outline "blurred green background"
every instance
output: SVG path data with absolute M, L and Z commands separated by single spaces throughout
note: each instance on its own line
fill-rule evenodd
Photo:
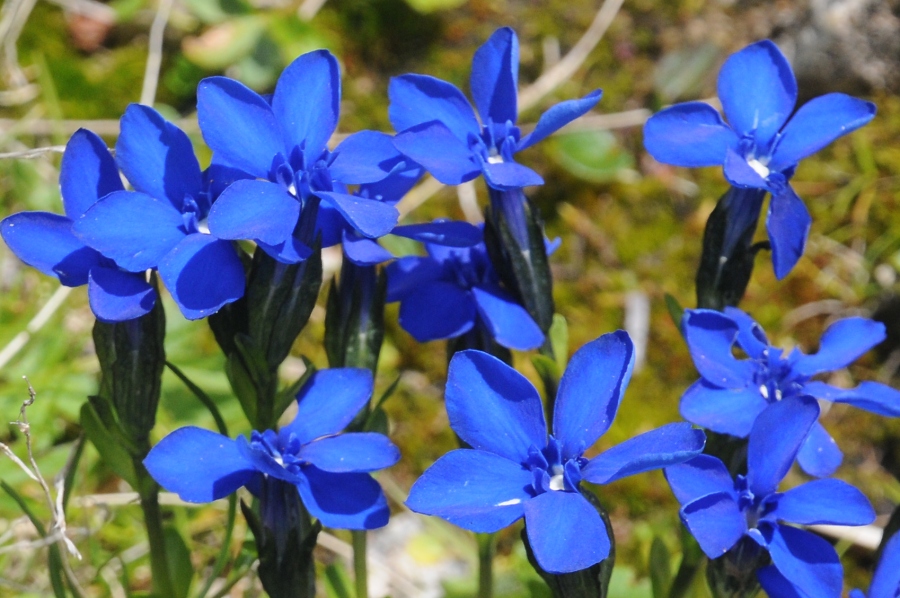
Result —
M 548 105 L 602 88 L 605 96 L 592 114 L 520 157 L 545 177 L 546 186 L 528 190 L 541 208 L 550 235 L 564 241 L 552 258 L 557 309 L 569 322 L 570 352 L 601 334 L 636 321 L 636 341 L 647 349 L 644 365 L 637 370 L 615 424 L 596 450 L 678 418 L 679 395 L 697 376 L 664 303 L 666 292 L 686 307 L 694 306 L 693 281 L 705 219 L 726 187 L 718 169 L 683 170 L 657 164 L 643 151 L 640 123 L 652 111 L 671 102 L 715 96 L 715 74 L 725 56 L 766 33 L 755 7 L 701 0 L 629 0 L 617 12 L 607 32 L 573 74 L 521 115 L 520 123 L 532 123 Z M 270 93 L 281 69 L 299 54 L 322 46 L 337 54 L 343 69 L 342 134 L 368 128 L 389 131 L 386 91 L 390 77 L 407 72 L 432 74 L 466 89 L 472 52 L 499 26 L 515 27 L 521 41 L 521 87 L 554 69 L 594 21 L 601 3 L 573 0 L 176 0 L 166 21 L 155 106 L 191 134 L 202 163 L 210 159 L 195 122 L 196 85 L 204 77 L 223 74 Z M 793 183 L 815 218 L 806 255 L 786 280 L 776 282 L 766 254 L 761 255 L 742 307 L 758 318 L 775 344 L 813 349 L 827 321 L 841 315 L 881 313 L 893 332 L 888 344 L 837 376 L 845 383 L 861 379 L 895 380 L 900 333 L 895 294 L 900 257 L 900 99 L 886 90 L 864 91 L 880 108 L 874 122 L 801 164 Z M 146 0 L 55 0 L 47 2 L 4 0 L 5 49 L 0 96 L 0 154 L 63 144 L 75 129 L 86 125 L 114 145 L 119 117 L 130 102 L 140 101 L 150 31 L 160 5 Z M 25 375 L 37 391 L 37 402 L 28 411 L 39 466 L 49 479 L 63 467 L 78 432 L 78 411 L 86 396 L 96 391 L 98 368 L 89 334 L 93 321 L 83 289 L 75 289 L 40 328 L 31 322 L 59 284 L 22 264 L 0 243 L 0 350 L 28 341 L 0 365 L 0 419 L 13 422 L 27 393 Z M 383 390 L 400 375 L 398 394 L 388 402 L 392 436 L 405 455 L 399 464 L 380 476 L 399 515 L 406 490 L 426 467 L 456 444 L 441 404 L 447 354 L 441 341 L 420 347 L 396 325 L 396 305 L 388 307 L 388 329 L 377 384 Z M 91 595 L 124 595 L 149 589 L 149 570 L 138 506 L 127 503 L 129 488 L 102 465 L 90 446 L 78 467 L 68 527 L 86 560 L 72 565 Z M 603 487 L 598 495 L 610 511 L 618 542 L 618 570 L 611 598 L 651 597 L 648 562 L 653 538 L 660 538 L 677 566 L 680 548 L 677 506 L 660 472 L 655 472 Z M 860 487 L 883 515 L 899 502 L 900 423 L 836 405 L 822 419 L 846 453 L 838 475 Z M 436 521 L 405 516 L 412 532 L 373 540 L 373 552 L 391 549 L 386 565 L 399 571 L 445 571 L 447 596 L 474 595 L 474 542 L 471 535 Z M 223 359 L 204 321 L 186 322 L 167 299 L 167 356 L 215 399 L 233 434 L 249 431 L 222 371 Z M 0 158 L 0 217 L 22 210 L 62 211 L 57 185 L 59 152 L 28 158 Z M 15 504 L 3 494 L 0 507 L 0 595 L 46 595 L 46 550 L 3 550 L 4 546 L 35 537 Z M 215 505 L 200 508 L 174 507 L 170 513 L 195 551 L 196 588 L 220 543 L 225 511 Z M 511 529 L 501 535 L 497 565 L 498 596 L 547 596 Z M 212 428 L 212 418 L 182 384 L 167 371 L 155 438 L 187 423 Z M 443 188 L 405 216 L 408 222 L 479 215 L 454 189 Z M 302 354 L 324 368 L 322 340 L 326 291 L 295 348 L 294 371 Z M 849 588 L 867 584 L 872 552 L 841 541 Z M 3 457 L 0 478 L 19 490 L 47 522 L 38 486 Z M 24 457 L 23 439 L 15 426 L 1 426 L 0 440 Z M 251 576 L 231 590 L 231 596 L 261 595 Z M 239 517 L 233 552 L 239 554 L 248 535 Z M 342 557 L 323 547 L 319 560 L 343 568 Z M 516 355 L 520 368 L 536 380 L 527 355 Z M 787 482 L 800 483 L 802 474 L 793 472 Z M 481 207 L 487 195 L 476 185 Z

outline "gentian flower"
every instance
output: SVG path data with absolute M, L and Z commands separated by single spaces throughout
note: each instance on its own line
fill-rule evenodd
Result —
M 896 598 L 900 593 L 900 534 L 895 533 L 884 546 L 881 557 L 872 579 L 868 594 L 863 593 L 860 589 L 852 589 L 848 598 Z
M 581 493 L 580 481 L 603 485 L 627 476 L 683 462 L 700 453 L 706 441 L 702 432 L 685 423 L 671 424 L 638 436 L 589 459 L 583 455 L 611 425 L 631 375 L 634 358 L 632 341 L 622 330 L 591 341 L 574 354 L 560 382 L 553 416 L 553 434 L 548 437 L 541 399 L 526 378 L 494 356 L 473 349 L 456 353 L 450 362 L 446 391 L 446 405 L 452 429 L 471 448 L 452 451 L 435 462 L 413 485 L 406 506 L 421 514 L 435 515 L 470 531 L 492 533 L 524 517 L 527 536 L 539 565 L 549 573 L 565 573 L 585 569 L 608 557 L 611 542 L 598 512 Z
M 121 133 L 116 145 L 116 161 L 136 191 L 118 190 L 107 195 L 84 212 L 72 228 L 77 237 L 128 271 L 137 273 L 156 268 L 185 317 L 191 319 L 203 318 L 243 296 L 245 281 L 244 269 L 233 243 L 210 234 L 205 222 L 214 198 L 210 193 L 211 182 L 205 180 L 188 136 L 150 107 L 131 103 L 121 119 Z
M 462 92 L 452 84 L 429 76 L 409 74 L 391 79 L 389 117 L 398 134 L 393 141 L 400 151 L 422 165 L 440 182 L 453 186 L 471 180 L 482 174 L 490 187 L 500 190 L 543 184 L 543 180 L 536 172 L 514 161 L 514 153 L 530 147 L 593 108 L 600 99 L 601 91 L 597 89 L 581 99 L 563 102 L 551 108 L 541 116 L 533 132 L 523 137 L 517 125 L 517 90 L 519 55 L 517 35 L 511 28 L 500 28 L 476 52 L 473 59 L 470 87 L 480 121 Z
M 757 570 L 757 577 L 768 595 L 773 597 L 840 598 L 842 586 L 842 567 L 834 548 L 826 541 L 812 533 L 783 523 L 806 524 L 864 525 L 873 522 L 875 514 L 866 497 L 854 487 L 836 479 L 818 479 L 783 492 L 776 491 L 819 415 L 818 405 L 811 396 L 777 402 L 758 417 L 749 436 L 747 474 L 732 478 L 724 464 L 715 457 L 703 455 L 685 463 L 666 468 L 665 473 L 673 492 L 681 505 L 680 516 L 706 555 L 713 559 L 721 557 L 745 536 L 769 554 L 773 564 Z
M 875 115 L 875 105 L 840 93 L 832 93 L 813 99 L 793 113 L 797 97 L 797 84 L 789 63 L 774 43 L 764 39 L 730 56 L 723 65 L 718 78 L 718 95 L 728 122 L 724 122 L 716 110 L 703 102 L 686 102 L 663 110 L 649 119 L 644 128 L 644 143 L 649 153 L 660 162 L 687 167 L 723 165 L 725 176 L 733 186 L 771 192 L 772 197 L 766 223 L 772 247 L 773 265 L 778 279 L 785 277 L 803 253 L 811 221 L 808 211 L 789 183 L 799 161 L 821 149 L 839 137 L 867 124 Z
M 271 256 L 284 263 L 296 263 L 308 258 L 319 231 L 323 234 L 323 246 L 341 241 L 341 229 L 334 224 L 345 221 L 364 237 L 378 237 L 390 231 L 400 215 L 390 204 L 349 194 L 346 185 L 372 183 L 382 180 L 403 163 L 387 134 L 364 130 L 348 137 L 331 153 L 326 145 L 337 124 L 340 99 L 339 63 L 328 51 L 320 50 L 302 55 L 289 65 L 279 77 L 271 103 L 239 82 L 223 77 L 205 78 L 198 87 L 198 119 L 203 137 L 220 162 L 250 174 L 255 180 L 238 181 L 225 190 L 211 210 L 209 221 L 210 231 L 221 238 L 253 240 Z
M 96 317 L 103 322 L 117 322 L 133 319 L 149 313 L 156 301 L 156 292 L 147 281 L 143 272 L 133 273 L 121 268 L 111 259 L 85 244 L 73 231 L 73 222 L 77 220 L 103 197 L 111 193 L 124 191 L 115 161 L 107 149 L 104 141 L 91 131 L 79 129 L 67 143 L 60 170 L 60 188 L 65 215 L 42 212 L 22 212 L 5 218 L 0 224 L 0 234 L 9 247 L 20 259 L 43 273 L 56 278 L 65 286 L 75 287 L 87 284 L 90 306 Z
M 683 330 L 693 361 L 701 376 L 682 396 L 680 410 L 684 419 L 717 432 L 746 438 L 759 415 L 779 402 L 801 396 L 809 396 L 838 403 L 846 403 L 881 415 L 900 416 L 900 392 L 881 383 L 867 381 L 852 389 L 842 389 L 811 378 L 815 375 L 844 368 L 885 338 L 885 327 L 881 323 L 858 317 L 842 319 L 831 325 L 822 336 L 818 352 L 808 355 L 796 348 L 786 355 L 782 349 L 771 346 L 761 327 L 745 313 L 736 308 L 726 308 L 725 313 L 709 310 L 687 310 L 682 321 Z M 830 475 L 842 461 L 842 453 L 826 430 L 818 422 L 813 425 L 798 455 L 799 464 L 808 473 L 819 477 Z M 748 359 L 737 359 L 731 352 L 736 345 L 746 354 Z
M 458 337 L 478 326 L 484 327 L 495 341 L 506 348 L 528 350 L 540 346 L 544 340 L 544 334 L 522 305 L 500 286 L 498 275 L 492 266 L 483 242 L 467 247 L 456 247 L 430 242 L 425 244 L 427 256 L 409 256 L 400 258 L 388 266 L 387 302 L 401 301 L 399 319 L 402 327 L 420 342 Z
M 327 527 L 354 529 L 371 529 L 383 526 L 388 522 L 389 512 L 382 490 L 369 473 L 393 465 L 399 458 L 399 451 L 385 436 L 375 433 L 341 433 L 370 398 L 374 386 L 371 371 L 355 368 L 336 368 L 315 372 L 298 394 L 298 414 L 292 422 L 279 430 L 253 431 L 249 440 L 243 435 L 234 440 L 219 434 L 191 426 L 174 431 L 153 447 L 143 464 L 161 486 L 189 502 L 208 502 L 227 496 L 243 486 L 258 495 L 263 479 L 269 477 L 295 485 L 305 508 Z

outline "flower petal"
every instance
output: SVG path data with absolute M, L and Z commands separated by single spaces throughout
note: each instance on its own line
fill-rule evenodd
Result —
M 894 417 L 900 416 L 900 391 L 886 385 L 877 382 L 865 381 L 855 388 L 847 389 L 838 388 L 819 381 L 810 381 L 804 387 L 804 391 L 814 397 L 839 403 L 848 404 L 883 416 Z
M 819 349 L 816 353 L 808 355 L 801 354 L 793 368 L 796 372 L 805 376 L 810 376 L 823 372 L 833 371 L 846 367 L 886 338 L 886 329 L 883 323 L 861 317 L 852 317 L 839 320 L 830 325 L 821 337 Z
M 711 559 L 720 557 L 736 544 L 747 531 L 745 518 L 731 492 L 721 492 L 706 495 L 687 504 L 680 511 L 681 519 L 699 544 L 704 553 Z
M 813 99 L 799 108 L 781 132 L 780 140 L 776 148 L 770 164 L 771 169 L 780 171 L 794 165 L 804 158 L 820 150 L 838 138 L 859 128 L 871 121 L 875 117 L 876 105 L 841 93 L 830 93 Z
M 737 360 L 731 351 L 739 333 L 739 328 L 736 322 L 720 312 L 704 309 L 686 310 L 682 322 L 683 332 L 696 368 L 704 379 L 711 384 L 723 388 L 737 389 L 747 387 L 752 381 L 757 366 L 749 360 Z
M 121 132 L 116 145 L 116 160 L 128 180 L 136 190 L 158 199 L 166 199 L 180 212 L 183 208 L 185 197 L 198 198 L 201 190 L 201 171 L 190 140 L 184 132 L 164 119 L 160 114 L 150 107 L 130 103 L 120 121 Z
M 644 126 L 644 146 L 653 158 L 662 163 L 686 167 L 700 167 L 720 165 L 724 163 L 727 149 L 737 147 L 738 137 L 730 127 L 723 122 L 719 112 L 709 105 L 701 102 L 688 102 L 667 108 L 651 116 Z
M 542 404 L 537 391 L 525 377 L 497 358 L 479 351 L 467 350 L 455 354 L 449 364 L 445 396 L 447 410 L 451 427 L 461 439 L 476 449 L 488 451 L 518 463 L 525 463 L 531 447 L 542 448 L 546 446 L 547 436 Z
M 413 485 L 406 503 L 407 507 L 418 513 L 437 516 L 465 529 L 480 533 L 493 533 L 513 523 L 524 515 L 524 505 L 531 497 L 527 490 L 532 482 L 532 474 L 519 464 L 489 452 L 465 449 L 459 449 L 447 453 L 430 466 Z
M 99 321 L 107 322 L 120 322 L 137 318 L 151 312 L 157 299 L 157 292 L 146 280 L 143 272 L 139 273 L 126 272 L 113 267 L 98 266 L 91 269 L 88 284 L 88 296 L 91 309 Z
M 349 136 L 340 143 L 333 153 L 333 159 L 329 165 L 329 171 L 334 180 L 347 184 L 363 184 L 381 181 L 389 175 L 401 157 L 392 140 L 391 136 L 384 133 L 373 131 L 361 131 Z
M 363 266 L 374 265 L 393 259 L 394 255 L 380 245 L 375 240 L 360 236 L 353 231 L 345 231 L 343 233 L 343 239 L 342 244 L 344 256 L 355 264 Z
M 492 337 L 502 346 L 516 350 L 525 351 L 539 347 L 544 341 L 544 334 L 522 305 L 518 303 L 508 294 L 498 287 L 490 288 L 484 286 L 471 288 L 479 316 L 484 322 Z
M 824 477 L 832 474 L 841 463 L 843 455 L 836 443 L 820 423 L 816 422 L 811 429 L 797 456 L 798 463 L 805 472 L 816 477 Z
M 258 178 L 267 179 L 275 156 L 284 150 L 279 126 L 271 107 L 262 97 L 238 81 L 224 77 L 211 77 L 202 80 L 198 86 L 197 97 L 198 121 L 204 140 L 213 151 L 220 163 L 235 167 Z
M 734 490 L 734 482 L 731 475 L 723 463 L 718 458 L 707 455 L 700 455 L 684 463 L 666 467 L 665 476 L 677 500 L 683 505 L 712 494 L 721 493 L 730 494 L 734 500 L 738 500 Z
M 769 342 L 761 326 L 747 314 L 738 308 L 728 306 L 724 309 L 725 314 L 733 320 L 738 326 L 739 330 L 737 340 L 739 346 L 753 359 L 759 359 L 764 357 L 766 351 L 769 347 Z
M 297 394 L 298 412 L 291 424 L 283 426 L 280 433 L 295 435 L 303 445 L 315 439 L 342 431 L 369 400 L 372 395 L 374 384 L 372 374 L 369 370 L 360 368 L 332 368 L 315 371 Z
M 589 461 L 582 471 L 585 481 L 597 484 L 606 484 L 631 475 L 676 465 L 696 457 L 703 449 L 706 439 L 702 430 L 694 428 L 689 423 L 672 423 L 631 438 L 607 450 Z
M 789 184 L 785 184 L 784 188 L 779 192 L 772 194 L 766 225 L 772 247 L 772 259 L 776 276 L 779 280 L 784 278 L 790 271 L 799 259 L 803 252 L 811 225 L 812 219 L 804 203 L 797 195 Z
M 394 136 L 394 145 L 402 153 L 421 165 L 440 182 L 450 185 L 457 185 L 475 178 L 481 171 L 479 164 L 475 162 L 474 155 L 465 142 L 458 139 L 446 125 L 439 121 L 431 121 L 416 125 Z
M 579 493 L 559 491 L 549 491 L 525 502 L 526 532 L 535 558 L 542 569 L 550 573 L 566 573 L 583 570 L 610 556 L 610 540 L 604 524 L 597 510 Z
M 843 572 L 838 556 L 829 542 L 810 532 L 787 526 L 776 525 L 768 548 L 773 564 L 784 577 L 799 590 L 799 594 L 821 598 L 837 598 L 841 596 Z
M 530 168 L 514 162 L 506 162 L 496 163 L 484 162 L 482 166 L 482 171 L 489 186 L 500 191 L 504 191 L 529 186 L 542 185 L 544 182 L 543 178 Z
M 383 434 L 367 432 L 359 433 L 346 433 L 318 439 L 302 446 L 297 456 L 324 471 L 336 473 L 351 472 L 369 472 L 390 467 L 400 459 L 399 449 Z
M 768 596 L 775 596 L 778 598 L 808 598 L 804 595 L 801 595 L 796 587 L 782 575 L 780 574 L 775 566 L 771 565 L 757 569 L 757 578 L 762 588 Z M 854 598 L 851 592 L 850 598 Z
M 425 243 L 434 243 L 452 247 L 469 247 L 482 241 L 483 235 L 481 229 L 470 223 L 462 221 L 439 220 L 429 223 L 425 223 L 405 225 L 399 225 L 392 230 L 391 234 Z
M 73 223 L 68 217 L 45 212 L 21 212 L 8 217 L 0 221 L 0 235 L 13 253 L 22 261 L 47 275 L 55 277 L 65 286 L 76 287 L 87 283 L 90 269 L 100 263 L 102 258 L 98 252 L 84 244 L 72 231 Z
M 395 131 L 400 132 L 433 121 L 439 121 L 462 144 L 467 145 L 469 135 L 480 136 L 481 128 L 469 103 L 458 88 L 449 83 L 430 76 L 411 74 L 391 78 L 388 91 L 390 100 L 389 117 Z M 443 147 L 435 146 L 433 152 L 443 151 Z
M 292 234 L 300 214 L 300 202 L 279 185 L 265 181 L 253 180 L 239 180 L 229 186 L 212 206 L 208 220 L 208 225 L 211 233 L 220 239 L 237 240 L 259 240 L 267 244 L 276 245 L 285 242 Z
M 758 416 L 749 436 L 747 481 L 750 489 L 756 496 L 764 497 L 773 493 L 790 468 L 810 429 L 818 418 L 819 410 L 816 400 L 807 396 L 788 397 L 771 404 Z
M 827 524 L 838 525 L 866 525 L 875 520 L 875 513 L 867 498 L 856 488 L 840 480 L 829 478 L 812 481 L 788 490 L 779 497 L 775 508 L 770 517 L 776 519 L 803 525 Z
M 883 547 L 881 557 L 873 577 L 869 590 L 869 598 L 893 598 L 900 587 L 900 535 L 895 533 Z
M 476 306 L 472 294 L 451 283 L 440 281 L 431 282 L 411 291 L 402 298 L 399 315 L 399 324 L 419 342 L 425 342 L 456 337 L 470 330 L 475 325 Z
M 517 107 L 519 52 L 518 40 L 515 32 L 508 26 L 495 31 L 490 37 L 473 55 L 470 86 L 473 99 L 483 122 L 491 121 L 496 124 L 515 123 L 517 119 Z
M 591 92 L 583 98 L 565 101 L 555 105 L 542 114 L 537 123 L 534 130 L 521 140 L 518 145 L 517 151 L 522 150 L 539 142 L 592 109 L 599 101 L 602 95 L 602 91 L 598 89 Z M 693 143 L 698 143 L 695 138 Z
M 396 224 L 399 217 L 399 212 L 393 205 L 376 200 L 363 198 L 348 194 L 332 192 L 316 192 L 315 194 L 337 210 L 349 225 L 362 235 L 371 238 L 377 238 L 390 232 Z
M 748 436 L 757 417 L 769 403 L 760 393 L 759 389 L 753 386 L 734 389 L 719 388 L 708 383 L 704 379 L 700 379 L 687 389 L 681 399 L 680 412 L 684 419 L 695 424 L 719 433 L 728 434 L 742 438 Z
M 81 240 L 115 262 L 123 269 L 135 272 L 157 267 L 162 258 L 184 238 L 182 215 L 166 200 L 160 200 L 140 192 L 119 191 L 110 194 L 99 201 L 74 223 L 73 230 Z
M 98 200 L 111 192 L 124 190 L 116 163 L 103 140 L 88 129 L 80 129 L 68 140 L 61 162 L 59 183 L 65 212 L 69 219 L 74 220 L 78 218 Z
M 383 493 L 377 482 L 368 473 L 334 473 L 322 471 L 312 466 L 301 469 L 301 477 L 306 479 L 297 485 L 303 504 L 312 515 L 321 521 L 323 525 L 332 528 L 366 530 L 379 528 L 387 524 L 389 517 L 389 509 Z
M 340 70 L 336 58 L 326 50 L 318 50 L 301 55 L 285 68 L 278 80 L 272 100 L 272 110 L 278 122 L 287 151 L 286 156 L 290 157 L 295 148 L 302 148 L 306 166 L 310 166 L 318 159 L 335 129 L 338 119 L 341 93 Z
M 245 272 L 241 261 L 233 244 L 206 234 L 192 234 L 187 236 L 164 257 L 159 265 L 160 276 L 185 317 L 189 319 L 200 319 L 218 311 L 224 305 L 243 297 L 245 286 Z
M 634 363 L 634 350 L 632 341 L 626 332 L 620 330 L 613 333 L 606 334 L 582 346 L 571 358 L 559 384 L 553 418 L 554 435 L 562 444 L 563 459 L 577 458 L 603 434 L 608 430 L 614 419 L 626 387 L 630 380 Z
M 272 258 L 284 264 L 295 264 L 303 261 L 309 258 L 313 252 L 311 248 L 294 236 L 291 236 L 283 242 L 275 244 L 268 244 L 257 239 L 255 243 Z
M 153 447 L 143 462 L 148 471 L 163 488 L 176 493 L 184 500 L 190 502 L 209 502 L 227 496 L 248 483 L 257 472 L 239 453 L 235 441 L 222 435 L 192 426 L 187 426 L 174 431 Z
M 797 84 L 789 63 L 775 44 L 767 39 L 747 47 L 729 57 L 720 70 L 717 86 L 720 99 L 727 119 L 739 136 L 752 134 L 760 145 L 767 145 L 787 120 L 793 110 L 797 96 Z
M 426 284 L 440 279 L 443 273 L 443 266 L 435 260 L 425 257 L 407 256 L 398 259 L 387 266 L 388 281 L 387 302 L 399 301 Z
M 751 166 L 746 157 L 738 153 L 731 148 L 727 148 L 723 168 L 724 174 L 728 182 L 732 185 L 739 188 L 768 189 L 770 186 L 763 174 Z M 759 163 L 756 168 L 763 167 Z

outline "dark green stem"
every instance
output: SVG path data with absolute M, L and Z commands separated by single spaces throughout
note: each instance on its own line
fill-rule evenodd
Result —
M 364 530 L 353 530 L 351 533 L 352 538 L 353 558 L 356 594 L 357 598 L 368 598 L 367 569 L 367 564 L 366 560 L 367 552 L 367 532 Z
M 496 545 L 496 533 L 477 533 L 476 537 L 478 548 L 479 576 L 478 581 L 478 598 L 492 598 L 493 594 L 493 561 Z
M 150 554 L 150 562 L 154 594 L 158 596 L 176 596 L 171 580 L 168 563 L 166 556 L 165 538 L 160 507 L 158 500 L 158 486 L 151 480 L 145 480 L 141 493 L 140 504 L 144 515 L 145 525 L 147 531 Z

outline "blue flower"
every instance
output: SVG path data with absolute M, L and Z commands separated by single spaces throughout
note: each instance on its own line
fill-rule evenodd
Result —
M 448 246 L 438 241 L 424 244 L 429 255 L 421 257 L 413 256 L 402 257 L 388 266 L 387 302 L 401 301 L 399 319 L 402 327 L 420 342 L 458 337 L 478 326 L 484 327 L 495 341 L 506 348 L 528 350 L 540 346 L 544 340 L 543 332 L 520 303 L 500 286 L 498 275 L 492 266 L 483 242 L 467 247 Z M 423 228 L 409 232 L 428 233 L 434 225 L 412 225 Z
M 470 86 L 480 121 L 462 92 L 452 84 L 429 76 L 409 74 L 392 79 L 389 88 L 390 105 L 389 112 L 390 120 L 398 134 L 393 141 L 400 151 L 422 165 L 443 184 L 456 185 L 473 179 L 483 173 L 489 186 L 501 190 L 543 184 L 542 178 L 532 170 L 515 162 L 513 154 L 533 145 L 591 109 L 600 99 L 601 91 L 597 90 L 580 99 L 563 102 L 551 108 L 541 116 L 534 131 L 523 137 L 517 125 L 517 90 L 519 54 L 518 42 L 515 32 L 508 27 L 496 31 L 474 54 Z
M 60 175 L 60 187 L 65 215 L 42 212 L 23 212 L 5 218 L 0 224 L 0 234 L 13 252 L 22 260 L 45 274 L 55 277 L 65 286 L 75 287 L 87 284 L 90 306 L 96 317 L 103 322 L 118 322 L 132 319 L 150 312 L 156 302 L 156 292 L 146 280 L 143 272 L 133 273 L 119 268 L 115 262 L 84 243 L 73 231 L 73 221 L 77 220 L 103 197 L 123 190 L 117 166 L 102 139 L 88 130 L 79 129 L 68 142 L 62 160 Z
M 745 536 L 770 553 L 772 564 L 757 571 L 757 577 L 769 596 L 798 596 L 806 598 L 839 598 L 842 588 L 842 567 L 834 548 L 826 541 L 812 533 L 780 522 L 804 525 L 823 524 L 862 525 L 873 522 L 875 514 L 867 499 L 854 487 L 836 479 L 818 479 L 783 492 L 777 492 L 777 487 L 788 471 L 819 414 L 818 404 L 810 396 L 777 402 L 758 417 L 749 436 L 747 474 L 732 478 L 724 464 L 714 457 L 703 455 L 685 463 L 666 468 L 666 476 L 681 507 L 680 514 L 683 522 L 697 540 L 706 555 L 714 559 L 722 556 Z
M 797 84 L 787 60 L 774 43 L 766 39 L 731 55 L 722 67 L 718 79 L 718 95 L 729 124 L 724 123 L 716 109 L 702 102 L 688 102 L 665 109 L 649 119 L 644 128 L 645 147 L 652 156 L 661 162 L 686 167 L 723 165 L 726 178 L 733 186 L 758 189 L 772 193 L 766 226 L 772 245 L 774 272 L 779 279 L 785 277 L 802 254 L 811 222 L 809 213 L 788 182 L 800 160 L 816 152 L 838 138 L 868 123 L 875 115 L 875 105 L 840 93 L 832 93 L 816 98 L 804 105 L 792 116 L 797 98 Z
M 390 204 L 349 194 L 346 185 L 373 183 L 381 180 L 404 163 L 388 136 L 374 131 L 363 131 L 347 137 L 332 153 L 326 145 L 337 124 L 340 100 L 340 82 L 338 62 L 328 51 L 320 50 L 302 55 L 287 67 L 279 77 L 271 103 L 239 82 L 223 77 L 205 78 L 198 87 L 198 119 L 203 137 L 219 161 L 252 175 L 253 180 L 238 181 L 223 192 L 210 212 L 209 230 L 220 238 L 253 240 L 275 259 L 285 263 L 297 263 L 307 258 L 319 232 L 323 234 L 323 246 L 333 245 L 341 241 L 341 223 L 345 222 L 365 237 L 378 237 L 390 231 L 397 221 L 398 211 Z
M 896 598 L 900 593 L 900 534 L 894 533 L 883 549 L 881 558 L 875 570 L 868 594 L 863 593 L 860 589 L 851 590 L 848 598 Z
M 214 313 L 224 305 L 240 298 L 244 294 L 245 276 L 241 261 L 232 243 L 210 234 L 205 223 L 214 198 L 209 189 L 219 184 L 205 181 L 188 137 L 151 108 L 132 103 L 121 118 L 121 133 L 116 145 L 116 161 L 136 191 L 117 190 L 107 195 L 86 210 L 74 224 L 73 231 L 79 239 L 130 272 L 141 273 L 149 269 L 158 269 L 160 276 L 184 315 L 190 319 L 198 319 Z
M 611 425 L 632 372 L 634 358 L 632 340 L 620 330 L 590 342 L 574 354 L 560 382 L 553 418 L 553 434 L 548 437 L 541 400 L 535 388 L 521 374 L 491 355 L 473 350 L 458 352 L 450 362 L 446 391 L 446 404 L 451 427 L 471 449 L 459 449 L 442 456 L 414 483 L 406 504 L 415 512 L 438 516 L 469 531 L 492 533 L 524 517 L 528 540 L 541 567 L 550 573 L 565 573 L 584 569 L 608 557 L 611 542 L 600 516 L 578 489 L 582 480 L 603 485 L 627 476 L 679 463 L 698 455 L 706 442 L 702 432 L 685 423 L 671 424 L 628 440 L 589 460 L 582 456 Z
M 340 433 L 370 398 L 373 387 L 372 374 L 367 369 L 337 368 L 315 372 L 298 395 L 298 413 L 292 422 L 278 431 L 253 431 L 249 440 L 244 435 L 233 440 L 222 435 L 195 427 L 185 427 L 174 431 L 153 447 L 143 464 L 161 486 L 189 502 L 208 502 L 227 496 L 243 486 L 258 495 L 262 480 L 267 476 L 295 485 L 306 509 L 328 527 L 354 529 L 373 529 L 387 524 L 389 512 L 382 490 L 368 472 L 391 466 L 399 459 L 399 451 L 384 435 L 373 433 Z
M 864 382 L 854 389 L 841 389 L 811 378 L 817 374 L 844 368 L 885 338 L 884 324 L 858 317 L 842 319 L 831 325 L 822 336 L 818 352 L 808 355 L 796 348 L 787 354 L 770 344 L 760 326 L 745 313 L 735 308 L 727 308 L 725 313 L 709 310 L 687 310 L 681 323 L 692 358 L 702 378 L 688 388 L 681 400 L 681 414 L 687 420 L 717 432 L 746 438 L 758 416 L 780 401 L 806 395 L 825 400 L 853 405 L 881 415 L 900 416 L 900 391 L 876 382 Z M 799 464 L 806 472 L 819 477 L 831 474 L 841 462 L 842 453 L 820 423 L 814 423 L 798 455 Z M 737 359 L 731 351 L 738 346 L 749 358 Z

